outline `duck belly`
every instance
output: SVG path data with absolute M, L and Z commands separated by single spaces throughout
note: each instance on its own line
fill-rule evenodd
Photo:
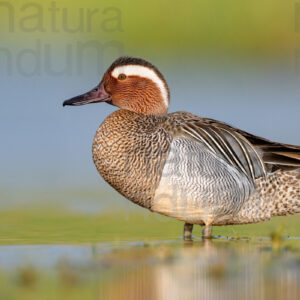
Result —
M 192 224 L 214 224 L 231 217 L 238 212 L 244 203 L 250 196 L 254 189 L 253 185 L 245 175 L 209 151 L 206 146 L 200 143 L 184 137 L 177 137 L 172 142 L 170 152 L 163 169 L 160 181 L 152 201 L 151 210 L 165 215 L 179 219 Z

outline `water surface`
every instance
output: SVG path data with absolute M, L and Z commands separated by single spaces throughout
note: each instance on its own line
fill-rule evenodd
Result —
M 0 246 L 0 265 L 2 282 L 0 292 L 0 299 L 9 294 L 11 299 L 21 291 L 32 299 L 37 299 L 44 293 L 48 295 L 47 299 L 63 299 L 68 294 L 73 295 L 75 299 L 85 294 L 85 299 L 299 299 L 300 293 L 299 281 L 300 277 L 300 249 L 291 242 L 288 247 L 282 242 L 276 243 L 269 238 L 249 239 L 238 239 L 220 237 L 215 239 L 202 241 L 199 237 L 192 242 L 184 242 L 180 238 L 172 240 L 146 242 L 126 242 L 90 244 L 81 245 L 7 246 Z

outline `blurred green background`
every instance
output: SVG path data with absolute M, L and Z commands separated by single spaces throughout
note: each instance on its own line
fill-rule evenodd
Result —
M 263 1 L 239 2 L 233 0 L 225 1 L 189 1 L 185 4 L 181 1 L 150 1 L 152 2 L 107 0 L 99 1 L 94 0 L 78 1 L 60 0 L 62 1 L 2 1 L 0 6 L 1 10 L 1 28 L 2 44 L 8 43 L 23 46 L 32 42 L 34 38 L 39 38 L 46 42 L 52 42 L 57 46 L 64 46 L 68 43 L 95 40 L 102 42 L 113 40 L 123 43 L 124 49 L 140 54 L 146 54 L 156 56 L 173 56 L 183 58 L 192 54 L 197 56 L 205 54 L 227 56 L 256 56 L 264 54 L 269 57 L 276 55 L 286 55 L 293 52 L 297 42 L 296 30 L 298 13 L 297 1 L 275 1 L 267 0 Z
M 186 110 L 196 114 L 225 121 L 257 135 L 292 144 L 300 144 L 299 127 L 300 95 L 298 66 L 300 59 L 297 48 L 300 43 L 300 9 L 298 1 L 176 1 L 97 1 L 93 0 L 79 1 L 1 1 L 0 6 L 0 63 L 1 97 L 0 121 L 1 133 L 0 162 L 0 205 L 3 210 L 15 208 L 60 207 L 83 213 L 98 213 L 107 210 L 140 210 L 119 195 L 104 182 L 97 173 L 91 158 L 91 145 L 96 128 L 115 108 L 103 104 L 74 108 L 61 108 L 62 101 L 94 87 L 112 61 L 121 55 L 141 56 L 156 65 L 166 77 L 171 89 L 171 111 Z

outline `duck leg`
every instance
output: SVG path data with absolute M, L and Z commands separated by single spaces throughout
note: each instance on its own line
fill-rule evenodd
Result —
M 211 239 L 212 237 L 212 225 L 205 225 L 205 226 L 202 232 L 202 238 L 205 239 Z
M 184 240 L 192 240 L 192 236 L 193 224 L 187 223 L 185 223 L 184 226 Z

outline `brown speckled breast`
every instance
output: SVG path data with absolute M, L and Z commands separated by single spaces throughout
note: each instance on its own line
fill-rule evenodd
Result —
M 92 149 L 94 162 L 98 171 L 105 180 L 113 187 L 124 196 L 137 204 L 151 209 L 151 204 L 156 188 L 159 183 L 162 170 L 170 149 L 170 144 L 172 138 L 168 132 L 159 125 L 166 120 L 166 116 L 154 115 L 143 115 L 125 110 L 118 110 L 110 115 L 100 126 L 95 135 Z

